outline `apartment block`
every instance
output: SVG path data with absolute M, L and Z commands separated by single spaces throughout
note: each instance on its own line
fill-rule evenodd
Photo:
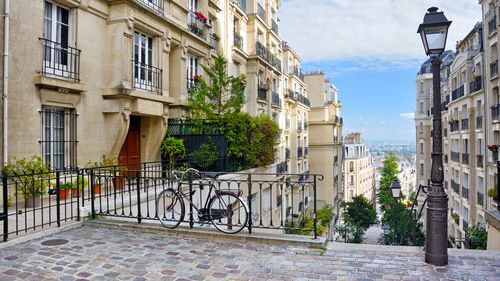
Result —
M 324 72 L 316 72 L 306 73 L 304 77 L 311 103 L 311 110 L 309 114 L 309 132 L 310 140 L 309 144 L 310 164 L 310 173 L 321 174 L 325 176 L 324 180 L 318 183 L 318 197 L 323 203 L 333 205 L 335 215 L 340 213 L 340 208 L 339 203 L 342 202 L 344 193 L 342 175 L 342 135 L 343 119 L 341 116 L 341 106 L 338 89 L 326 78 Z
M 373 159 L 368 148 L 365 144 L 359 132 L 354 132 L 346 136 L 343 141 L 343 151 L 344 195 L 344 202 L 350 201 L 353 197 L 362 195 L 370 201 L 375 202 L 376 194 L 376 169 L 373 162 Z

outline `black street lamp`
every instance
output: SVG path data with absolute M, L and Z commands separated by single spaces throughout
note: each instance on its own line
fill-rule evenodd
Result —
M 399 209 L 399 199 L 401 191 L 401 187 L 399 183 L 395 178 L 392 183 L 390 188 L 391 188 L 392 195 L 394 199 L 395 206 L 394 217 L 394 227 L 393 240 L 394 245 L 398 245 L 398 238 L 397 221 Z
M 427 194 L 426 242 L 425 252 L 425 262 L 439 266 L 448 265 L 447 242 L 447 219 L 448 197 L 444 190 L 443 185 L 444 176 L 443 173 L 442 150 L 441 100 L 440 81 L 440 71 L 441 61 L 440 56 L 445 49 L 447 34 L 451 21 L 448 21 L 443 12 L 438 12 L 436 7 L 431 7 L 425 15 L 423 22 L 419 27 L 417 31 L 421 36 L 426 54 L 431 57 L 433 76 L 433 129 L 434 133 L 432 138 L 433 144 L 431 174 L 431 183 L 430 190 Z

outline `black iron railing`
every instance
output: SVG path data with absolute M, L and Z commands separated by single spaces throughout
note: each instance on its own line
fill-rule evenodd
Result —
M 234 46 L 241 50 L 243 50 L 243 37 L 239 34 L 235 32 L 234 35 Z
M 455 132 L 459 130 L 459 124 L 458 120 L 455 120 L 451 122 L 450 125 L 450 132 Z
M 258 3 L 257 4 L 257 13 L 260 18 L 265 22 L 266 22 L 266 12 L 264 8 Z
M 272 98 L 271 105 L 279 107 L 281 106 L 281 100 L 278 93 L 277 93 L 273 91 L 272 94 Z
M 133 88 L 135 89 L 146 90 L 157 94 L 162 96 L 162 69 L 153 66 L 138 62 L 132 60 L 133 82 Z
M 491 116 L 493 121 L 497 121 L 500 120 L 500 104 L 496 104 L 492 106 L 491 107 Z
M 484 155 L 476 155 L 477 163 L 476 162 L 477 167 L 482 168 L 484 167 Z
M 140 0 L 141 3 L 143 3 L 143 5 L 148 7 L 162 14 L 163 14 L 164 8 L 164 0 Z
M 483 206 L 484 206 L 484 194 L 478 191 L 477 192 L 477 204 Z
M 298 158 L 303 157 L 303 148 L 302 147 L 298 147 L 297 152 L 297 156 Z
M 463 186 L 462 187 L 462 197 L 466 199 L 469 199 L 469 189 Z
M 276 167 L 276 173 L 279 174 L 283 174 L 288 172 L 288 167 L 287 162 L 283 162 L 279 163 Z
M 494 32 L 495 32 L 497 28 L 496 25 L 496 15 L 492 17 L 488 22 L 488 34 L 490 35 Z
M 229 0 L 237 6 L 244 12 L 246 12 L 246 0 Z
M 267 96 L 268 90 L 268 89 L 263 87 L 259 87 L 258 92 L 257 100 L 263 101 L 267 102 L 268 100 Z
M 290 150 L 291 149 L 287 148 L 285 150 L 285 157 L 286 159 L 290 159 L 291 155 Z
M 473 93 L 482 89 L 482 83 L 481 76 L 477 77 L 476 76 L 476 80 L 470 82 L 470 93 Z
M 189 11 L 188 24 L 189 30 L 193 33 L 202 38 L 206 40 L 207 32 L 208 34 L 208 29 L 207 24 L 208 20 L 204 15 L 199 12 L 191 11 Z
M 297 95 L 299 94 L 290 89 L 288 89 L 286 95 L 285 93 L 285 98 L 287 98 L 294 101 L 297 101 Z
M 455 193 L 460 194 L 460 185 L 453 180 L 451 180 L 451 187 L 452 189 Z
M 304 147 L 304 155 L 307 156 L 308 154 L 308 147 Z
M 278 25 L 274 19 L 271 21 L 271 28 L 277 35 L 278 33 Z
M 462 85 L 456 89 L 452 91 L 452 100 L 455 100 L 464 96 L 464 85 Z
M 302 104 L 308 107 L 310 107 L 310 103 L 309 99 L 301 94 L 298 94 L 297 101 Z
M 70 80 L 74 82 L 79 82 L 80 80 L 79 76 L 80 68 L 80 56 L 81 50 L 71 47 L 66 44 L 63 44 L 42 38 L 39 39 L 43 42 L 42 76 L 50 76 L 58 77 Z
M 462 123 L 461 129 L 464 130 L 468 130 L 469 126 L 468 118 L 465 118 L 461 120 L 461 125 Z
M 443 157 L 443 159 L 444 163 L 448 163 L 448 154 L 444 154 Z M 423 151 L 420 153 L 423 154 Z
M 494 61 L 490 63 L 490 77 L 492 77 L 498 75 L 498 60 L 494 60 Z
M 257 41 L 256 44 L 256 52 L 257 56 L 258 56 L 267 61 L 268 59 L 268 55 L 269 53 L 267 49 L 261 42 Z
M 455 162 L 460 162 L 460 153 L 458 152 L 451 151 L 451 160 Z
M 462 153 L 462 164 L 469 165 L 469 154 L 467 153 Z

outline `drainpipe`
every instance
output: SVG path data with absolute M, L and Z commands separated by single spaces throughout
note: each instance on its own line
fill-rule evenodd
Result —
M 483 21 L 483 31 L 482 48 L 483 54 L 482 59 L 483 69 L 482 78 L 484 98 L 483 108 L 483 122 L 484 142 L 483 146 L 484 160 L 484 168 L 485 172 L 484 179 L 484 196 L 487 202 L 483 202 L 485 206 L 482 207 L 484 211 L 488 210 L 488 206 L 490 205 L 490 201 L 487 195 L 488 190 L 489 186 L 490 171 L 488 161 L 488 155 L 489 151 L 487 148 L 489 136 L 489 132 L 486 129 L 488 126 L 490 120 L 489 120 L 488 116 L 490 116 L 489 106 L 490 104 L 488 100 L 489 88 L 486 83 L 487 83 L 486 75 L 488 70 L 486 63 L 487 61 L 486 57 L 488 56 L 487 51 L 488 47 L 485 44 L 487 36 L 486 34 L 487 30 L 485 25 L 485 21 Z M 482 15 L 484 15 L 484 7 L 485 6 L 481 5 L 482 11 Z
M 4 30 L 3 63 L 3 90 L 2 94 L 3 104 L 3 154 L 3 164 L 6 164 L 8 160 L 8 78 L 9 70 L 8 66 L 9 50 L 9 12 L 10 0 L 4 0 Z

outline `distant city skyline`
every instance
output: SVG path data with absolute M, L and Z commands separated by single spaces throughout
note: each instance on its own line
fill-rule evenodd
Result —
M 452 21 L 447 42 L 447 49 L 454 50 L 456 42 L 464 37 L 481 18 L 481 6 L 475 1 L 462 0 L 418 1 L 395 1 L 387 0 L 373 1 L 319 0 L 312 2 L 300 0 L 283 0 L 280 12 L 280 35 L 294 47 L 303 58 L 302 71 L 323 71 L 326 75 L 339 90 L 344 120 L 343 135 L 357 131 L 362 133 L 365 140 L 370 141 L 386 140 L 397 141 L 411 141 L 415 139 L 415 127 L 413 119 L 415 108 L 415 78 L 420 66 L 426 59 L 421 41 L 416 31 L 427 9 L 432 6 L 437 6 Z

